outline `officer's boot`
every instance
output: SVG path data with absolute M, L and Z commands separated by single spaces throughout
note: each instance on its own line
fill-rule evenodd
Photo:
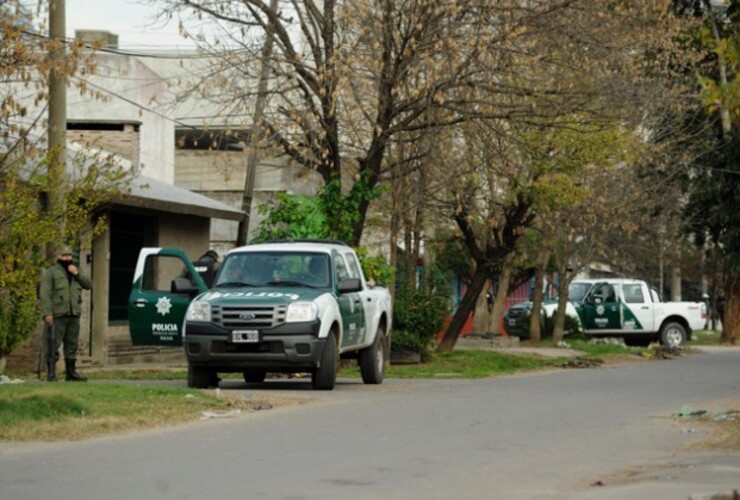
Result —
M 77 361 L 73 359 L 71 360 L 65 360 L 66 376 L 66 381 L 85 382 L 87 381 L 87 378 L 76 372 L 75 366 Z

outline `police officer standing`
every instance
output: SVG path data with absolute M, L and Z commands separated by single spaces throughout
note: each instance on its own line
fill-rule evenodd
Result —
M 90 290 L 92 285 L 90 279 L 79 271 L 73 263 L 72 249 L 68 246 L 64 246 L 59 249 L 57 262 L 45 270 L 40 285 L 40 305 L 42 319 L 48 329 L 55 327 L 55 344 L 48 354 L 50 366 L 55 363 L 60 346 L 64 343 L 65 377 L 66 381 L 86 381 L 87 379 L 76 372 L 76 357 L 79 340 L 80 324 L 80 317 L 82 310 L 82 304 L 81 293 L 82 289 Z M 57 380 L 54 372 L 50 369 L 48 380 L 53 381 Z

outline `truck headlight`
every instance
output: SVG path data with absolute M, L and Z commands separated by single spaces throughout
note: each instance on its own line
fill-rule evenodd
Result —
M 315 320 L 318 314 L 318 308 L 314 302 L 291 302 L 288 307 L 286 317 L 286 322 L 306 322 Z
M 189 306 L 186 315 L 186 321 L 211 322 L 211 306 L 209 302 L 201 301 L 193 301 Z

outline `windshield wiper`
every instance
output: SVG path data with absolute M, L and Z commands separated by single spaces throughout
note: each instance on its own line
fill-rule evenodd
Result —
M 308 284 L 303 282 L 293 281 L 270 281 L 265 283 L 265 285 L 274 285 L 281 286 L 296 287 L 294 286 L 303 287 L 316 288 L 316 286 Z
M 223 287 L 257 287 L 258 285 L 251 283 L 242 282 L 234 281 L 230 281 L 226 282 L 223 282 L 216 285 L 216 288 Z

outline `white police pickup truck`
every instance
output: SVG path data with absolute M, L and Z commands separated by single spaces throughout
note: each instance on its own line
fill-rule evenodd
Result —
M 694 302 L 662 302 L 657 292 L 649 287 L 645 281 L 634 279 L 587 279 L 574 281 L 569 285 L 566 316 L 573 318 L 581 331 L 588 337 L 621 337 L 629 344 L 643 344 L 656 340 L 667 346 L 676 347 L 691 339 L 692 331 L 703 328 L 706 320 L 706 304 Z M 526 302 L 509 307 L 505 316 L 505 328 L 509 334 L 528 336 L 529 319 L 532 303 Z M 542 316 L 553 317 L 558 306 L 556 298 L 542 302 Z
M 389 358 L 392 313 L 390 294 L 386 288 L 368 286 L 355 252 L 348 246 L 337 242 L 298 241 L 250 245 L 231 250 L 226 256 L 209 291 L 191 262 L 181 250 L 169 248 L 144 248 L 140 252 L 128 305 L 131 340 L 134 345 L 183 345 L 188 363 L 188 386 L 199 388 L 218 386 L 218 372 L 241 372 L 247 383 L 263 382 L 268 372 L 298 373 L 309 372 L 314 389 L 329 390 L 334 389 L 340 358 L 358 358 L 363 382 L 370 384 L 382 383 Z
M 691 339 L 692 331 L 703 328 L 706 318 L 706 305 L 698 302 L 662 302 L 657 292 L 649 287 L 645 281 L 634 279 L 592 279 L 573 281 L 569 287 L 569 306 L 566 310 L 566 314 L 577 315 L 584 333 L 589 336 L 616 336 L 623 337 L 627 343 L 640 343 L 646 341 L 659 340 L 662 344 L 672 347 L 680 346 Z

